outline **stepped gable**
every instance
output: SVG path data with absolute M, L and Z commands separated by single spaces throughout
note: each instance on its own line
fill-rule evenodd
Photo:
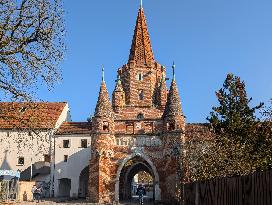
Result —
M 148 28 L 146 21 L 146 18 L 144 13 L 144 9 L 141 7 L 138 12 L 138 14 L 132 42 L 131 48 L 130 50 L 129 61 L 135 61 L 137 65 L 138 64 L 145 64 L 149 65 L 153 63 L 155 61 L 152 49 Z
M 65 102 L 8 102 L 0 102 L 0 129 L 31 129 L 29 128 L 36 129 L 51 129 L 55 128 L 57 122 L 67 103 Z
M 174 116 L 183 115 L 181 106 L 181 102 L 179 94 L 177 85 L 175 80 L 173 78 L 168 95 L 167 101 L 164 112 L 163 117 L 165 118 Z
M 107 89 L 106 84 L 103 80 L 100 87 L 100 90 L 98 100 L 96 105 L 95 112 L 94 116 L 97 117 L 114 117 L 114 115 L 111 102 L 109 96 Z
M 56 133 L 56 135 L 64 135 L 81 134 L 90 134 L 91 130 L 91 123 L 87 122 L 64 122 L 60 127 Z

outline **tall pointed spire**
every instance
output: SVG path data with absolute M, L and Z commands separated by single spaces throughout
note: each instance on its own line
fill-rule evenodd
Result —
M 140 8 L 138 12 L 138 13 L 134 34 L 130 51 L 129 61 L 135 61 L 137 65 L 138 64 L 146 64 L 151 65 L 154 61 L 154 57 L 151 44 L 148 28 L 146 21 L 146 19 L 142 5 L 142 1 L 141 0 Z
M 182 110 L 181 102 L 180 97 L 178 91 L 177 85 L 175 80 L 173 77 L 168 95 L 167 101 L 163 115 L 164 123 L 164 127 L 165 131 L 184 131 L 185 127 L 185 119 Z
M 102 81 L 100 88 L 100 90 L 98 100 L 96 105 L 95 112 L 94 116 L 97 117 L 113 117 L 113 113 L 112 106 L 107 89 L 105 81 Z
M 164 114 L 163 113 L 164 118 L 167 117 L 179 116 L 183 115 L 182 111 L 181 102 L 179 94 L 177 85 L 175 80 L 173 79 L 171 83 L 170 89 L 168 95 L 167 102 L 165 107 Z

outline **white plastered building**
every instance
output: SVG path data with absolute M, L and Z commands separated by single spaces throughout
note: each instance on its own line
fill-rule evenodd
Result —
M 12 102 L 8 103 L 0 103 L 0 170 L 15 170 L 21 172 L 21 180 L 33 180 L 48 185 L 47 195 L 58 197 L 85 197 L 86 195 L 88 176 L 88 165 L 90 158 L 90 132 L 91 126 L 89 122 L 75 123 L 71 122 L 68 103 L 61 102 L 59 103 L 15 103 Z

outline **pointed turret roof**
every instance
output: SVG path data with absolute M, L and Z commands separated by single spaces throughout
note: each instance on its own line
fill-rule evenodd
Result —
M 182 113 L 181 102 L 179 94 L 177 85 L 175 79 L 173 79 L 171 83 L 170 89 L 168 95 L 167 101 L 164 112 L 163 116 L 164 118 L 169 117 L 181 115 L 183 115 Z
M 146 18 L 144 13 L 144 9 L 140 6 L 138 13 L 134 34 L 130 51 L 129 61 L 133 60 L 138 64 L 150 64 L 154 61 L 154 57 L 151 44 L 150 37 L 148 31 L 148 27 L 146 22 Z
M 99 95 L 95 110 L 95 117 L 112 117 L 114 116 L 112 106 L 107 89 L 106 84 L 103 80 L 100 87 L 100 90 Z
M 118 79 L 117 79 L 115 88 L 114 92 L 123 92 L 124 91 L 123 88 L 120 77 L 119 73 L 118 75 Z

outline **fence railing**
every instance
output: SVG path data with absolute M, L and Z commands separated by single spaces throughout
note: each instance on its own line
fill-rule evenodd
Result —
M 184 205 L 272 205 L 272 170 L 268 171 L 262 172 L 257 172 L 253 174 L 245 176 L 217 178 L 205 181 L 190 183 L 192 184 L 186 184 L 184 188 Z

